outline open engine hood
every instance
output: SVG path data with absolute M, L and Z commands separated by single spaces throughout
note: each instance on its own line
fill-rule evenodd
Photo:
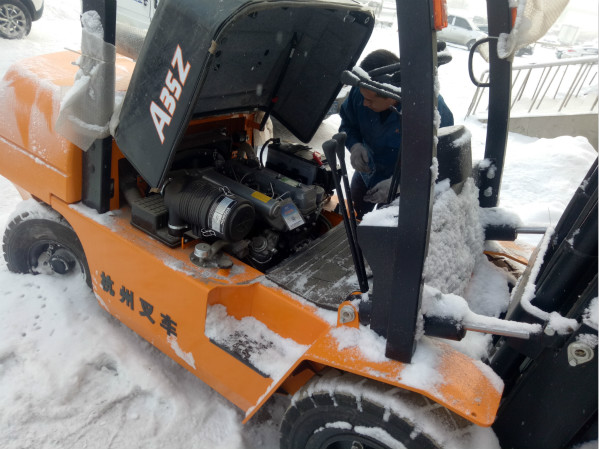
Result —
M 230 112 L 258 110 L 268 111 L 300 140 L 306 142 L 311 139 L 342 86 L 339 79 L 342 71 L 355 65 L 370 36 L 374 23 L 373 14 L 352 0 L 162 0 L 150 27 L 125 97 L 115 138 L 121 150 L 150 185 L 157 188 L 163 182 L 177 147 L 191 119 Z

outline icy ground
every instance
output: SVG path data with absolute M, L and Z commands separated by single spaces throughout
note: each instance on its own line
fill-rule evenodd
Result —
M 0 447 L 4 449 L 79 448 L 104 449 L 220 448 L 227 449 L 278 448 L 278 425 L 289 400 L 279 396 L 246 425 L 242 426 L 243 413 L 188 372 L 108 315 L 97 303 L 92 293 L 80 280 L 8 273 L 3 258 L 0 262 Z M 511 134 L 501 195 L 502 205 L 516 212 L 527 225 L 555 225 L 570 197 L 597 154 L 584 138 L 568 137 L 546 140 Z M 0 75 L 19 58 L 70 48 L 79 49 L 79 2 L 75 0 L 47 0 L 43 18 L 34 24 L 30 36 L 22 41 L 0 40 Z M 467 81 L 466 64 L 467 54 L 463 49 L 451 47 L 454 61 L 440 69 L 441 90 L 458 123 L 464 116 L 474 89 Z M 0 177 L 0 230 L 21 198 L 8 181 Z M 367 50 L 382 47 L 396 49 L 396 35 L 393 30 L 377 28 Z M 474 157 L 480 160 L 484 141 L 484 126 L 469 120 L 466 124 L 472 133 Z M 492 437 L 478 442 L 476 449 L 497 448 Z M 328 129 L 335 129 L 337 117 L 331 117 Z M 592 442 L 585 449 L 598 446 Z

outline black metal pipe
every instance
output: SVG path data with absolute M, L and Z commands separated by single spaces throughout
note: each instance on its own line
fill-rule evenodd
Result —
M 336 169 L 336 150 L 339 143 L 335 140 L 331 139 L 324 142 L 322 145 L 325 156 L 331 167 L 333 175 L 333 178 L 339 201 L 339 204 L 350 249 L 357 276 L 360 289 L 364 292 L 368 291 L 368 285 L 367 280 L 358 267 L 360 266 L 358 255 L 357 240 L 352 232 L 348 211 L 346 207 L 345 200 L 341 186 L 339 173 Z
M 356 250 L 356 257 L 358 264 L 356 267 L 358 273 L 358 277 L 360 288 L 362 293 L 366 293 L 369 289 L 365 267 L 364 258 L 359 244 L 357 232 L 357 221 L 352 199 L 351 191 L 345 159 L 345 142 L 347 137 L 346 133 L 338 133 L 333 136 L 333 140 L 337 141 L 336 153 L 340 163 L 341 173 L 344 186 L 347 197 L 347 203 L 349 223 Z
M 110 199 L 115 195 L 113 182 L 111 178 L 112 137 L 96 140 L 89 149 L 83 153 L 82 166 L 82 200 L 84 204 L 100 213 L 104 213 L 110 209 Z M 115 45 L 116 23 L 116 0 L 82 0 L 82 13 L 95 10 L 100 16 L 104 32 L 104 41 L 109 44 Z M 112 79 L 106 82 L 113 87 L 110 92 L 103 92 L 100 98 L 114 102 L 114 64 L 111 72 L 107 77 Z M 111 105 L 105 107 L 112 109 Z
M 487 133 L 485 149 L 485 159 L 493 160 L 496 169 L 494 178 L 483 177 L 481 180 L 479 200 L 481 207 L 496 207 L 498 204 L 506 150 L 511 98 L 511 60 L 499 58 L 497 50 L 498 39 L 489 39 L 489 67 L 490 79 Z M 497 37 L 502 33 L 509 33 L 511 29 L 511 12 L 507 1 L 487 0 L 487 16 L 489 20 L 489 37 Z M 492 192 L 488 197 L 484 192 Z

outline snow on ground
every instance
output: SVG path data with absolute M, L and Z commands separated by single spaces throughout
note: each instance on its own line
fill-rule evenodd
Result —
M 98 305 L 92 293 L 79 279 L 65 279 L 9 273 L 3 258 L 0 262 L 0 447 L 5 449 L 30 448 L 101 448 L 124 449 L 192 448 L 205 447 L 229 449 L 278 448 L 278 425 L 289 399 L 278 396 L 246 425 L 241 425 L 244 414 L 192 375 L 110 316 Z M 511 133 L 501 196 L 501 205 L 518 213 L 525 225 L 555 225 L 573 192 L 597 154 L 584 138 L 537 139 Z M 19 58 L 65 49 L 80 49 L 79 0 L 47 0 L 43 18 L 34 24 L 30 36 L 22 41 L 0 40 L 0 75 Z M 440 69 L 441 90 L 457 121 L 462 122 L 474 88 L 467 80 L 466 50 L 451 46 L 454 61 Z M 0 177 L 0 230 L 21 198 L 8 181 Z M 396 49 L 395 30 L 377 28 L 366 51 L 381 47 Z M 485 126 L 469 119 L 466 124 L 472 133 L 474 159 L 482 159 Z M 337 125 L 338 118 L 333 116 L 326 124 L 333 130 Z M 478 352 L 472 343 L 472 353 Z M 480 444 L 476 448 L 488 449 Z

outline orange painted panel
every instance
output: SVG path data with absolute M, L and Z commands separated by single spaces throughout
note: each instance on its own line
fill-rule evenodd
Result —
M 402 372 L 411 365 L 390 360 L 382 361 L 371 361 L 356 347 L 339 348 L 339 343 L 334 336 L 327 334 L 317 341 L 304 355 L 305 359 L 333 367 L 404 389 L 419 393 L 439 403 L 468 420 L 480 426 L 490 426 L 494 421 L 501 397 L 502 392 L 497 390 L 490 380 L 470 358 L 438 339 L 426 339 L 433 346 L 432 353 L 436 355 L 436 371 L 441 382 L 425 387 L 419 387 L 402 380 Z
M 57 133 L 54 126 L 59 112 L 62 95 L 73 85 L 78 68 L 72 64 L 79 56 L 72 52 L 63 52 L 26 59 L 18 62 L 8 70 L 0 85 L 0 96 L 3 106 L 0 111 L 0 152 L 2 159 L 0 173 L 44 201 L 49 202 L 52 195 L 56 196 L 69 203 L 79 201 L 81 197 L 81 171 L 82 151 Z M 127 87 L 134 65 L 132 60 L 118 56 L 116 67 L 117 90 L 123 90 Z
M 204 333 L 208 295 L 214 288 L 247 283 L 259 277 L 261 273 L 237 261 L 231 270 L 195 267 L 188 257 L 194 247 L 171 249 L 130 226 L 128 214 L 122 212 L 99 214 L 80 204 L 70 206 L 55 198 L 51 205 L 61 213 L 74 228 L 84 247 L 97 299 L 102 307 L 174 360 L 197 376 L 244 411 L 255 405 L 272 383 L 272 379 L 265 377 L 210 342 Z

